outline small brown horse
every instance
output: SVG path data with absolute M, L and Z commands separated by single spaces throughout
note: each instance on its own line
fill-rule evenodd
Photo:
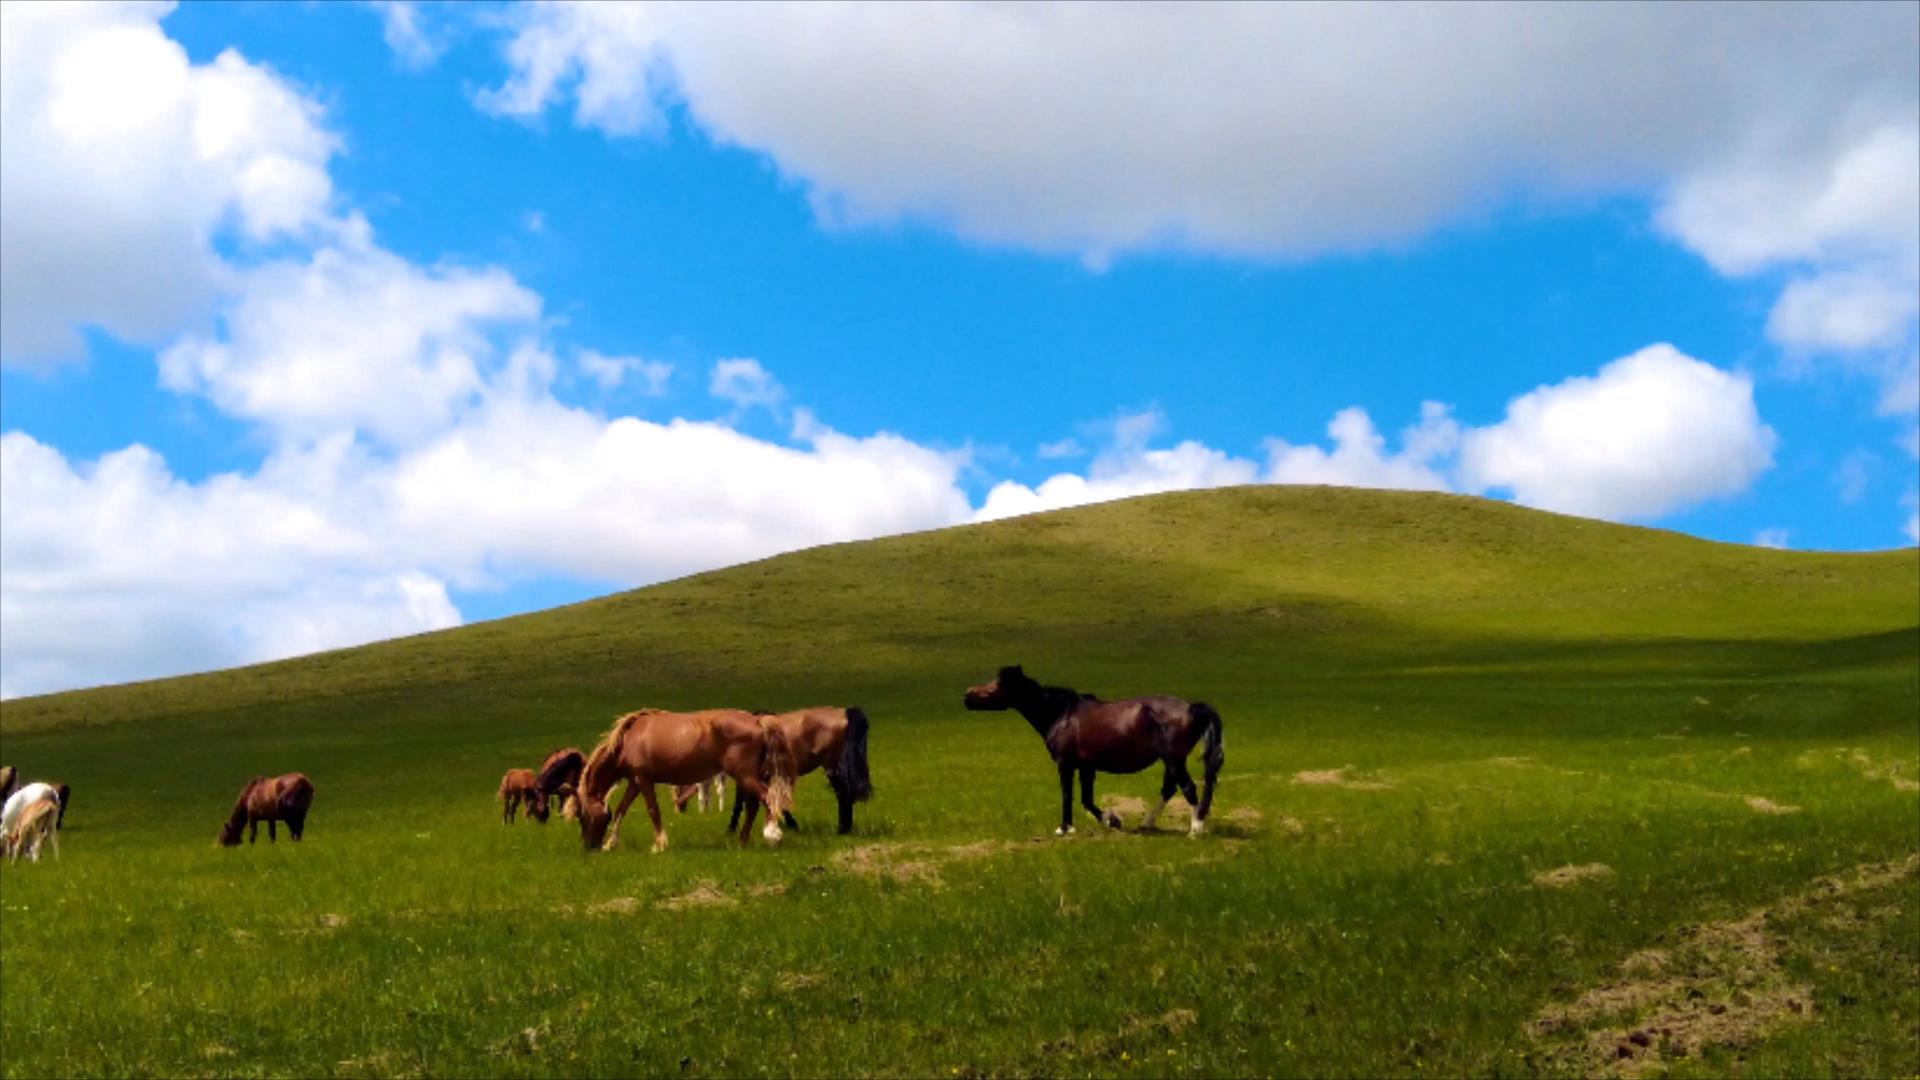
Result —
M 776 815 L 791 806 L 795 773 L 793 752 L 782 730 L 745 711 L 722 709 L 683 713 L 646 708 L 620 717 L 587 759 L 577 791 L 582 839 L 587 850 L 614 849 L 618 840 L 618 824 L 637 795 L 643 795 L 654 831 L 653 852 L 663 851 L 666 845 L 655 784 L 693 784 L 724 770 L 740 789 L 768 807 L 768 820 L 762 835 L 770 845 L 777 845 L 782 837 Z M 606 800 L 613 785 L 623 778 L 629 783 L 617 810 L 609 812 Z M 750 813 L 740 832 L 740 844 L 747 845 L 754 814 Z
M 797 776 L 803 776 L 823 767 L 839 806 L 838 833 L 845 834 L 853 830 L 853 804 L 867 800 L 873 794 L 867 759 L 868 718 L 861 708 L 813 707 L 762 717 L 782 729 L 794 751 Z M 737 821 L 744 801 L 736 791 L 729 831 Z M 799 829 L 789 810 L 783 817 L 788 828 Z
M 542 795 L 546 800 L 561 799 L 561 816 L 568 820 L 577 820 L 577 802 L 575 794 L 585 763 L 585 756 L 579 748 L 567 747 L 551 751 L 538 772 L 537 784 Z
M 503 805 L 503 821 L 510 826 L 513 822 L 517 810 L 524 801 L 528 817 L 543 824 L 548 820 L 549 814 L 547 798 L 539 789 L 536 775 L 531 769 L 508 769 L 502 779 L 497 796 Z
M 299 841 L 303 834 L 305 821 L 314 796 L 314 786 L 302 773 L 288 773 L 275 778 L 255 777 L 244 785 L 230 817 L 219 833 L 219 843 L 225 846 L 239 845 L 242 830 L 247 830 L 249 844 L 257 840 L 257 824 L 263 820 L 269 824 L 270 842 L 276 840 L 275 822 L 286 821 L 293 841 Z
M 1043 738 L 1058 770 L 1063 806 L 1058 836 L 1072 833 L 1072 778 L 1079 773 L 1082 802 L 1088 812 L 1114 829 L 1122 824 L 1117 814 L 1105 815 L 1093 801 L 1094 772 L 1134 774 L 1159 761 L 1164 765 L 1160 804 L 1146 817 L 1141 828 L 1149 829 L 1177 789 L 1194 809 L 1189 835 L 1202 835 L 1218 774 L 1224 763 L 1222 719 L 1209 705 L 1169 696 L 1149 696 L 1109 702 L 1065 688 L 1043 686 L 1025 674 L 1019 666 L 1002 667 L 994 682 L 966 690 L 965 708 L 976 711 L 1017 710 Z M 1204 736 L 1204 793 L 1196 797 L 1195 786 L 1186 768 L 1186 758 Z

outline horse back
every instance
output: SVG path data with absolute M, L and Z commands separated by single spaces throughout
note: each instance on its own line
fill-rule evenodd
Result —
M 1109 772 L 1135 772 L 1169 756 L 1181 755 L 1192 746 L 1186 734 L 1188 707 L 1184 700 L 1168 696 L 1147 696 L 1114 701 L 1083 698 L 1061 726 L 1062 746 L 1054 748 L 1056 758 L 1069 751 L 1077 761 Z
M 844 745 L 849 722 L 846 708 L 821 706 L 801 709 L 773 715 L 767 718 L 780 725 L 796 756 L 797 775 L 805 775 L 833 761 Z

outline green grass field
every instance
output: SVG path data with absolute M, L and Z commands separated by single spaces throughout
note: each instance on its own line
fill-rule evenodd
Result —
M 0 759 L 75 788 L 62 862 L 0 869 L 0 1059 L 6 1075 L 524 1075 L 1904 1075 L 1920 1070 L 1920 553 L 1833 555 L 1748 549 L 1441 495 L 1256 487 L 1162 496 L 962 529 L 818 549 L 529 616 L 246 670 L 4 703 Z M 825 780 L 802 781 L 797 832 L 780 849 L 730 847 L 716 815 L 669 817 L 672 849 L 651 857 L 637 817 L 620 851 L 586 858 L 571 823 L 503 828 L 492 796 L 501 772 L 563 744 L 590 745 L 617 713 L 637 706 L 783 708 L 819 702 L 867 708 L 875 792 L 852 837 L 835 837 Z M 1155 835 L 1094 829 L 1056 841 L 1057 781 L 1040 742 L 1017 715 L 964 713 L 960 693 L 1005 663 L 1108 697 L 1163 691 L 1212 702 L 1225 718 L 1227 756 L 1209 836 L 1189 841 L 1177 815 Z M 217 850 L 213 836 L 245 777 L 296 769 L 318 786 L 306 843 Z M 1157 789 L 1158 772 L 1099 781 L 1132 825 Z

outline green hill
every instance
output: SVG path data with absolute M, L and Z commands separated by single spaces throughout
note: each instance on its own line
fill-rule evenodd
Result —
M 8 1076 L 74 1073 L 419 1074 L 1448 1074 L 1631 1071 L 1914 1073 L 1920 899 L 1920 552 L 1845 555 L 1761 550 L 1435 494 L 1258 487 L 1165 495 L 951 530 L 809 550 L 536 614 L 246 669 L 0 703 L 1 758 L 76 788 L 63 863 L 3 871 L 0 1067 Z M 711 818 L 671 818 L 672 850 L 583 858 L 569 824 L 503 829 L 490 799 L 502 769 L 596 737 L 616 713 L 641 705 L 778 707 L 857 702 L 872 715 L 875 795 L 852 838 L 830 836 L 824 783 L 801 784 L 802 831 L 779 850 L 732 850 Z M 1058 793 L 1042 747 L 1017 717 L 962 712 L 959 693 L 1006 663 L 1106 696 L 1165 691 L 1211 701 L 1225 717 L 1228 760 L 1210 838 L 1097 831 L 1051 842 Z M 319 787 L 306 844 L 216 852 L 212 835 L 243 778 L 294 768 Z M 1101 778 L 1131 824 L 1158 778 Z M 112 1007 L 123 1019 L 104 1040 L 88 1018 Z

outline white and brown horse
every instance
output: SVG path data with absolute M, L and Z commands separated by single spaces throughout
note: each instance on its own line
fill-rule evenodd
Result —
M 980 711 L 1018 710 L 1043 739 L 1057 767 L 1061 793 L 1061 822 L 1056 835 L 1072 833 L 1072 781 L 1078 773 L 1083 806 L 1094 818 L 1118 829 L 1120 817 L 1103 813 L 1093 801 L 1094 772 L 1131 774 L 1161 762 L 1164 767 L 1160 802 L 1141 825 L 1148 830 L 1177 789 L 1194 809 L 1189 832 L 1196 837 L 1203 833 L 1217 777 L 1224 762 L 1222 719 L 1209 705 L 1169 696 L 1150 696 L 1109 702 L 1062 687 L 1043 686 L 1015 666 L 1003 667 L 994 682 L 968 689 L 963 697 L 966 709 Z M 1197 795 L 1186 765 L 1186 758 L 1204 737 L 1204 793 Z
M 769 809 L 763 836 L 771 846 L 782 838 L 777 815 L 791 807 L 795 774 L 794 755 L 782 729 L 744 711 L 721 709 L 682 713 L 643 708 L 620 717 L 586 760 L 577 791 L 582 842 L 588 850 L 615 848 L 618 840 L 618 825 L 636 796 L 644 796 L 654 832 L 653 852 L 666 848 L 655 784 L 696 784 L 722 771 L 732 779 L 738 789 Z M 610 812 L 606 800 L 613 785 L 624 778 L 629 785 L 617 809 Z M 754 814 L 750 812 L 740 831 L 740 844 L 747 844 Z
M 32 802 L 19 815 L 13 826 L 4 836 L 4 845 L 9 861 L 16 861 L 24 851 L 32 862 L 38 863 L 41 845 L 51 838 L 55 860 L 60 857 L 58 834 L 56 830 L 59 807 L 57 799 L 49 798 Z
M 764 720 L 780 727 L 794 751 L 797 777 L 823 768 L 838 803 L 838 832 L 845 835 L 853 829 L 853 805 L 871 798 L 872 788 L 867 757 L 869 719 L 861 708 L 820 706 L 763 716 Z M 729 830 L 740 815 L 743 800 L 736 794 Z M 784 816 L 784 824 L 793 829 L 800 827 L 789 810 Z

